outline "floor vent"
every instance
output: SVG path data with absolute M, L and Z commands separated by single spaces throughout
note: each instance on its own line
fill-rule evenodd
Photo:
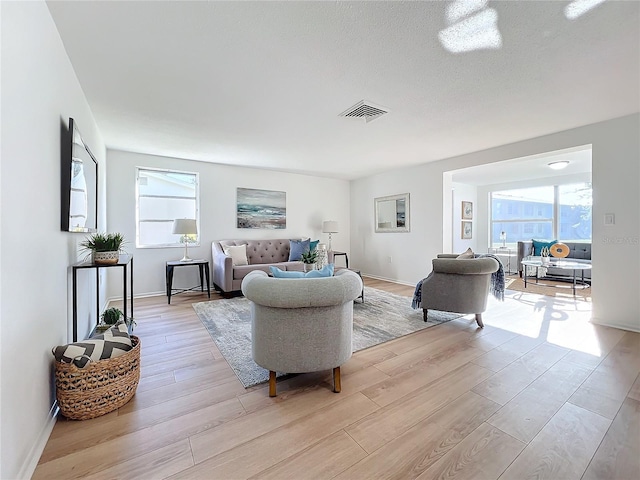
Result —
M 339 116 L 353 118 L 364 118 L 367 123 L 376 119 L 385 114 L 389 113 L 388 109 L 364 100 L 363 100 L 341 113 Z

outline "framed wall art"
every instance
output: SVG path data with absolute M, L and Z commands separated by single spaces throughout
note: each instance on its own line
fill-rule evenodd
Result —
M 461 232 L 461 238 L 464 239 L 472 239 L 472 222 L 468 221 L 462 221 Z
M 469 201 L 462 201 L 462 219 L 466 219 L 469 220 L 473 219 L 473 203 Z
M 245 188 L 237 187 L 237 228 L 248 229 L 286 229 L 286 192 Z

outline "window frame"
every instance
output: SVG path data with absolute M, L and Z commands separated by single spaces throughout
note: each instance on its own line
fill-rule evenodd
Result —
M 560 217 L 561 208 L 560 201 L 560 190 L 562 186 L 582 183 L 587 184 L 591 184 L 591 189 L 593 193 L 592 182 L 578 182 L 580 181 L 560 184 L 547 185 L 553 187 L 553 200 L 551 217 L 545 217 L 525 219 L 493 220 L 493 204 L 494 194 L 504 192 L 505 190 L 489 191 L 489 244 L 491 248 L 502 245 L 502 241 L 498 239 L 494 239 L 493 232 L 493 227 L 495 223 L 505 224 L 514 223 L 527 224 L 525 223 L 537 224 L 550 222 L 552 230 L 552 237 L 561 241 L 560 234 L 560 224 L 562 220 Z M 593 225 L 592 223 L 591 238 L 593 242 Z M 589 243 L 585 239 L 584 243 Z M 513 190 L 508 188 L 506 191 Z M 576 243 L 576 240 L 571 241 Z
M 172 169 L 136 166 L 135 189 L 135 193 L 136 241 L 136 248 L 144 249 L 157 248 L 184 248 L 184 244 L 179 240 L 174 243 L 141 244 L 140 239 L 140 227 L 141 223 L 151 223 L 155 222 L 162 223 L 174 220 L 148 219 L 140 220 L 140 198 L 186 199 L 195 201 L 195 217 L 198 228 L 195 242 L 189 242 L 189 247 L 199 247 L 201 239 L 200 216 L 200 186 L 199 173 Z M 140 195 L 140 172 L 166 173 L 185 175 L 191 175 L 195 177 L 195 197 L 176 196 L 164 195 Z

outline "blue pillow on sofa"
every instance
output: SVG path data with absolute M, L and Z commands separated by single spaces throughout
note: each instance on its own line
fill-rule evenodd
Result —
M 319 245 L 320 240 L 316 240 L 314 241 L 310 241 L 310 250 L 312 253 L 315 249 L 316 250 L 318 243 Z
M 532 239 L 533 247 L 534 247 L 534 251 L 533 255 L 536 256 L 540 256 L 542 248 L 547 247 L 551 247 L 553 244 L 558 243 L 558 240 L 547 241 L 545 240 L 538 240 Z
M 310 240 L 309 239 L 305 240 L 290 240 L 290 250 L 289 261 L 301 261 L 303 253 L 310 250 Z

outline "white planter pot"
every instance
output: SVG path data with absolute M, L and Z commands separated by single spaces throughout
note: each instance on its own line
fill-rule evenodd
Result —
M 304 271 L 305 273 L 316 269 L 316 265 L 314 264 L 304 264 Z
M 119 251 L 111 251 L 109 252 L 93 252 L 93 263 L 98 264 L 117 264 L 119 260 Z

